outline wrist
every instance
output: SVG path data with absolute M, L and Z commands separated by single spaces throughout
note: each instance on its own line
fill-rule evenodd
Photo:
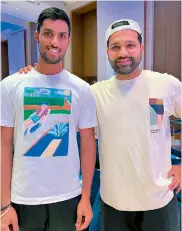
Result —
M 1 206 L 1 212 L 3 212 L 8 209 L 8 208 L 12 206 L 11 202 L 3 206 Z
M 82 192 L 81 199 L 88 200 L 90 201 L 90 193 Z
M 8 214 L 11 209 L 12 206 L 9 206 L 8 208 L 3 211 L 1 211 L 0 218 L 1 218 L 7 214 Z
M 1 200 L 1 208 L 6 206 L 10 204 L 11 202 L 11 200 L 9 199 L 5 199 L 7 200 Z

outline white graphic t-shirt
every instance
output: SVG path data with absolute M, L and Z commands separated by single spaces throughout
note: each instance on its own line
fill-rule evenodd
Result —
M 40 74 L 33 69 L 27 74 L 22 74 L 16 73 L 4 79 L 1 83 L 1 126 L 10 127 L 14 127 L 14 148 L 13 169 L 11 191 L 11 198 L 12 202 L 20 204 L 41 204 L 52 203 L 69 199 L 81 194 L 81 189 L 79 177 L 80 169 L 80 163 L 76 138 L 77 130 L 96 126 L 96 120 L 95 101 L 89 85 L 84 81 L 65 70 L 58 74 L 49 76 Z
M 141 211 L 157 209 L 166 205 L 173 198 L 173 193 L 168 187 L 171 181 L 167 176 L 168 172 L 171 168 L 171 136 L 170 131 L 169 116 L 174 115 L 177 117 L 181 117 L 181 82 L 173 76 L 150 71 L 143 71 L 141 75 L 131 80 L 121 81 L 117 80 L 115 76 L 108 80 L 97 83 L 91 86 L 95 96 L 98 122 L 99 146 L 101 177 L 101 197 L 105 203 L 121 211 Z

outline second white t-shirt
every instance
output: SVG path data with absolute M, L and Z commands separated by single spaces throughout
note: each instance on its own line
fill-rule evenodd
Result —
M 108 80 L 94 84 L 92 88 L 96 101 L 98 123 L 99 145 L 101 176 L 101 196 L 104 202 L 118 210 L 127 211 L 141 211 L 157 209 L 166 205 L 173 198 L 173 192 L 169 190 L 169 185 L 171 181 L 167 176 L 168 172 L 171 168 L 171 138 L 169 122 L 169 116 L 173 115 L 180 116 L 181 110 L 181 84 L 179 80 L 172 76 L 150 71 L 143 71 L 141 75 L 131 80 L 121 81 L 117 80 L 115 76 Z

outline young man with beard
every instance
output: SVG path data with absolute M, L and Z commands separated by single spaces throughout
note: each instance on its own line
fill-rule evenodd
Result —
M 56 8 L 47 8 L 39 16 L 35 37 L 38 43 L 40 56 L 37 65 L 26 76 L 16 73 L 4 79 L 1 83 L 1 103 L 2 107 L 1 116 L 1 124 L 2 166 L 1 221 L 3 231 L 11 230 L 18 231 L 29 231 L 38 230 L 43 231 L 48 227 L 49 231 L 67 231 L 84 230 L 89 224 L 92 217 L 92 211 L 90 203 L 90 190 L 95 164 L 95 148 L 94 128 L 96 125 L 96 118 L 95 101 L 89 85 L 84 81 L 63 69 L 62 62 L 70 41 L 70 32 L 71 30 L 70 21 L 67 15 L 63 10 Z M 81 167 L 83 179 L 81 190 L 79 177 L 80 169 L 80 163 L 76 136 L 78 128 L 80 132 L 81 142 Z M 14 156 L 12 159 L 12 149 L 14 145 Z
M 171 166 L 171 136 L 170 131 L 169 116 L 173 115 L 177 117 L 181 117 L 181 82 L 176 78 L 170 75 L 156 72 L 141 70 L 139 66 L 141 61 L 144 47 L 142 41 L 141 29 L 136 21 L 125 19 L 121 19 L 111 24 L 106 32 L 107 52 L 109 62 L 116 74 L 108 80 L 94 84 L 92 89 L 95 96 L 97 112 L 99 136 L 99 148 L 101 172 L 101 187 L 102 209 L 103 231 L 137 231 L 179 231 L 179 217 L 176 197 L 175 193 L 181 189 L 181 166 Z
M 139 66 L 141 61 L 144 48 L 142 41 L 141 29 L 136 21 L 125 19 L 121 19 L 111 24 L 106 32 L 107 52 L 109 61 L 116 75 L 107 80 L 92 85 L 92 89 L 95 96 L 98 122 L 100 163 L 101 179 L 102 217 L 102 231 L 179 231 L 179 218 L 176 195 L 181 190 L 181 166 L 171 166 L 171 136 L 170 131 L 169 116 L 174 115 L 181 118 L 181 82 L 171 75 L 150 71 L 141 70 Z M 31 68 L 30 66 L 20 71 L 28 72 Z

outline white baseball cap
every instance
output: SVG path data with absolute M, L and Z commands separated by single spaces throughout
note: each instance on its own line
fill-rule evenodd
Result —
M 109 38 L 112 34 L 116 32 L 124 29 L 128 29 L 133 30 L 139 33 L 140 34 L 142 34 L 141 31 L 140 27 L 138 23 L 130 19 L 122 19 L 118 20 L 111 24 L 108 28 L 105 35 L 106 42 L 107 42 Z

